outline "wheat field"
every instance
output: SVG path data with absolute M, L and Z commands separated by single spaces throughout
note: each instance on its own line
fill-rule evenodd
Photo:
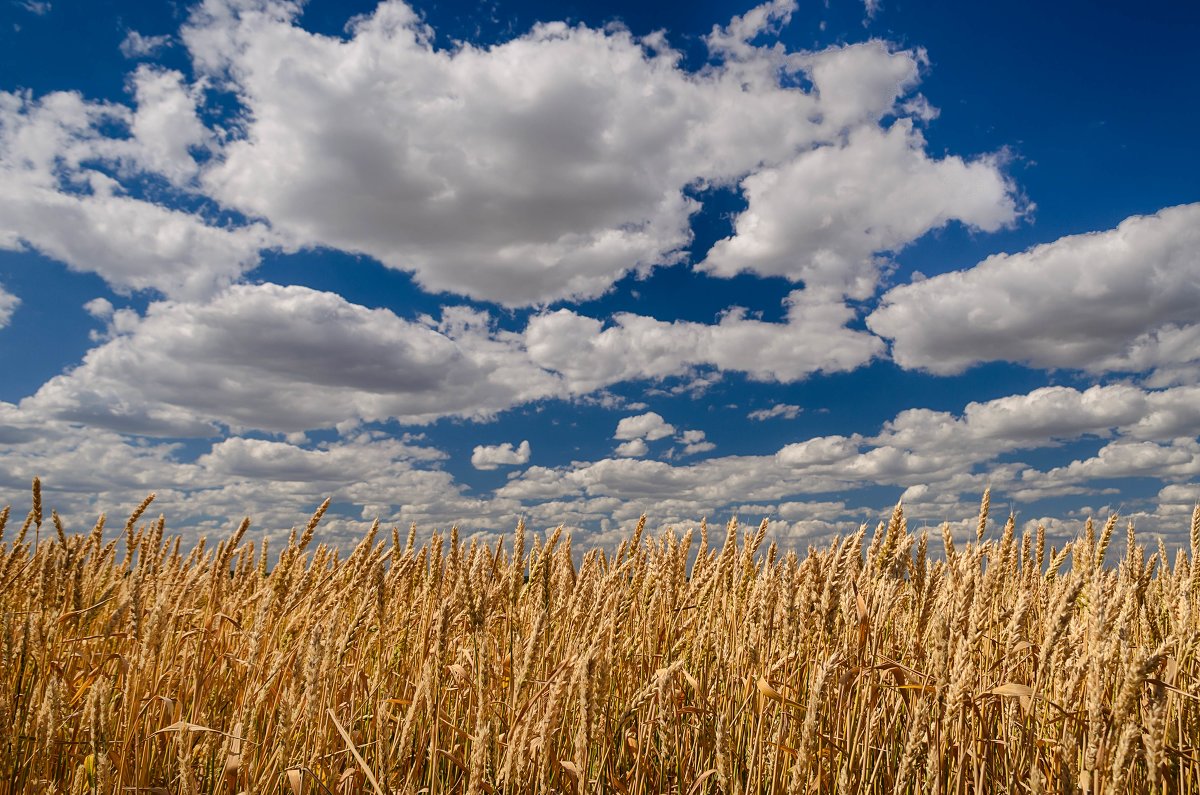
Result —
M 348 556 L 313 542 L 327 503 L 277 551 L 244 540 L 249 520 L 214 545 L 202 539 L 188 551 L 139 505 L 118 537 L 108 542 L 103 518 L 89 534 L 69 534 L 55 513 L 45 520 L 36 481 L 31 511 L 0 551 L 0 791 L 38 793 L 739 793 L 1196 792 L 1199 786 L 1200 507 L 1191 519 L 1189 551 L 1147 550 L 1114 516 L 1058 550 L 1047 549 L 1042 531 L 1016 537 L 1013 520 L 989 526 L 987 494 L 970 538 L 910 531 L 900 506 L 869 535 L 865 527 L 823 548 L 796 551 L 765 547 L 766 528 L 729 523 L 716 537 L 705 524 L 648 538 L 642 521 L 615 553 L 574 550 L 561 528 L 540 537 L 521 527 L 495 544 L 463 543 L 455 530 L 417 542 L 417 531 L 381 533 L 377 523 Z

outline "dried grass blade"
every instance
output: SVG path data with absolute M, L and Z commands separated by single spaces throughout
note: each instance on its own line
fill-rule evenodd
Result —
M 350 735 L 337 719 L 332 709 L 327 709 L 327 713 L 335 728 L 342 737 L 351 753 L 362 769 L 366 777 L 371 784 L 377 795 L 385 795 L 372 771 L 358 751 Z

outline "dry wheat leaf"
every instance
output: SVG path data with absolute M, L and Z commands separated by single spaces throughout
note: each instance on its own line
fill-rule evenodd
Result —
M 1034 693 L 1030 686 L 1018 683 L 1008 682 L 986 691 L 979 695 L 995 695 L 1007 697 L 1031 697 Z

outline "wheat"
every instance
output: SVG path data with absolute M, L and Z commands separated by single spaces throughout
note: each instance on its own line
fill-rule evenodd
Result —
M 248 519 L 214 545 L 164 537 L 164 519 L 137 526 L 150 501 L 140 504 L 117 538 L 105 538 L 103 517 L 87 536 L 72 535 L 51 510 L 56 538 L 32 547 L 24 539 L 39 524 L 38 505 L 0 562 L 0 791 L 7 792 L 338 792 L 807 792 L 1196 791 L 1200 768 L 1191 751 L 1200 739 L 1200 674 L 1195 549 L 1170 566 L 1165 544 L 1148 558 L 1129 528 L 1124 558 L 1114 570 L 1103 567 L 1116 518 L 1048 554 L 1044 527 L 1017 539 L 1012 515 L 997 538 L 985 540 L 990 494 L 984 494 L 974 538 L 958 550 L 944 525 L 945 559 L 930 557 L 927 528 L 912 534 L 899 504 L 863 553 L 866 528 L 806 552 L 789 548 L 764 522 L 746 534 L 731 520 L 722 549 L 709 548 L 708 526 L 653 534 L 643 516 L 615 555 L 582 549 L 565 526 L 529 538 L 524 522 L 495 546 L 453 530 L 419 543 L 415 527 L 379 542 L 375 522 L 345 559 L 316 537 L 328 500 L 293 535 L 270 568 L 265 539 L 248 542 Z M 1200 547 L 1195 518 L 1187 541 Z

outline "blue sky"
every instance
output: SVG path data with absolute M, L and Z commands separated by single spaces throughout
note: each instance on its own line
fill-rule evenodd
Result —
M 1194 146 L 1200 106 L 1194 51 L 1200 11 L 1175 3 L 1007 3 L 1002 10 L 951 3 L 439 3 L 212 0 L 194 5 L 51 2 L 0 6 L 0 454 L 2 500 L 22 504 L 31 477 L 42 476 L 51 502 L 78 527 L 103 510 L 119 513 L 152 489 L 175 529 L 209 533 L 249 513 L 263 533 L 291 526 L 327 494 L 336 500 L 325 534 L 336 543 L 369 520 L 505 532 L 520 516 L 606 544 L 645 511 L 655 525 L 768 517 L 780 541 L 802 545 L 882 516 L 901 496 L 915 524 L 965 520 L 988 485 L 996 504 L 1057 537 L 1073 533 L 1082 517 L 1116 510 L 1169 539 L 1179 539 L 1200 493 L 1200 164 Z

